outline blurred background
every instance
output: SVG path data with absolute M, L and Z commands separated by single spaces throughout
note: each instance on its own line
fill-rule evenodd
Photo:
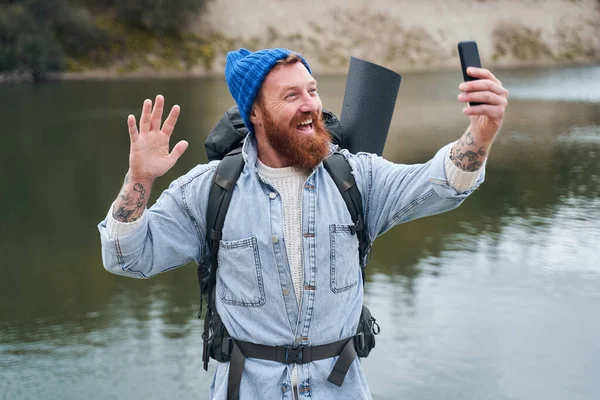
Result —
M 191 144 L 176 166 L 155 184 L 150 204 L 171 181 L 205 160 L 204 141 L 211 128 L 233 102 L 222 77 L 224 54 L 230 49 L 281 46 L 303 52 L 315 72 L 324 106 L 340 116 L 349 56 L 357 56 L 397 71 L 403 78 L 384 156 L 398 163 L 426 162 L 441 146 L 460 137 L 468 123 L 456 98 L 462 77 L 455 44 L 461 40 L 477 40 L 483 65 L 492 69 L 511 93 L 506 118 L 488 162 L 486 182 L 457 210 L 398 226 L 377 240 L 368 270 L 365 301 L 382 327 L 375 350 L 363 362 L 374 400 L 417 399 L 595 400 L 600 392 L 600 223 L 600 1 L 575 0 L 321 1 L 147 0 L 0 1 L 0 120 L 3 128 L 0 179 L 0 399 L 206 399 L 212 375 L 201 370 L 201 320 L 196 319 L 198 299 L 195 265 L 189 265 L 145 281 L 117 277 L 103 270 L 97 227 L 119 190 L 128 166 L 127 114 L 139 114 L 143 100 L 163 93 L 168 107 L 179 103 L 182 111 L 174 136 Z

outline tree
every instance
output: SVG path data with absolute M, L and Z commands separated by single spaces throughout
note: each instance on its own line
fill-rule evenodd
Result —
M 119 19 L 131 26 L 140 28 L 147 29 L 157 34 L 168 34 L 179 33 L 190 23 L 190 18 L 196 15 L 205 7 L 207 0 L 115 0 L 115 5 Z
M 60 45 L 48 24 L 37 20 L 24 5 L 13 5 L 11 6 L 0 6 L 0 72 L 14 72 L 31 76 L 36 81 L 43 79 L 47 72 L 61 70 L 63 59 L 63 53 Z
M 63 70 L 66 63 L 66 57 L 76 60 L 89 56 L 87 61 L 104 59 L 108 48 L 120 48 L 124 39 L 104 25 L 101 29 L 92 15 L 112 16 L 124 30 L 142 30 L 148 32 L 149 36 L 176 35 L 182 32 L 190 21 L 206 4 L 207 0 L 0 0 L 0 73 L 13 72 L 24 75 L 29 75 L 36 81 L 44 78 L 48 72 Z

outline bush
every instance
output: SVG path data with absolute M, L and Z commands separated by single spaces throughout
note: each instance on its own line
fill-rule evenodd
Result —
M 115 6 L 117 13 L 119 19 L 133 27 L 149 30 L 159 35 L 179 33 L 188 25 L 190 16 L 195 16 L 205 5 L 207 0 L 115 0 Z
M 71 4 L 85 7 L 90 10 L 103 11 L 110 10 L 116 12 L 116 16 L 119 22 L 127 24 L 131 28 L 149 31 L 157 35 L 172 34 L 180 34 L 190 21 L 190 18 L 194 16 L 204 8 L 209 0 L 71 0 Z
M 48 72 L 63 70 L 66 66 L 97 65 L 118 57 L 131 46 L 139 42 L 145 45 L 146 41 L 138 38 L 163 37 L 167 36 L 178 37 L 189 22 L 189 18 L 197 14 L 205 5 L 208 0 L 0 0 L 0 73 L 14 72 L 31 76 L 36 81 L 44 78 Z M 118 27 L 115 32 L 110 27 Z
M 110 40 L 110 34 L 96 26 L 93 22 L 88 12 L 82 9 L 76 9 L 68 8 L 65 13 L 56 16 L 53 29 L 66 54 L 72 57 L 82 57 L 86 55 L 95 48 L 101 47 Z
M 109 34 L 95 26 L 89 13 L 82 9 L 73 7 L 65 0 L 27 0 L 14 4 L 5 5 L 8 1 L 4 0 L 0 5 L 0 72 L 11 72 L 31 77 L 36 81 L 44 79 L 48 72 L 63 70 L 66 64 L 65 57 L 69 56 L 74 58 L 83 57 L 108 41 Z
M 0 6 L 0 72 L 15 72 L 22 75 L 28 75 L 37 81 L 43 79 L 47 72 L 60 70 L 63 65 L 64 56 L 61 46 L 50 28 L 49 24 L 37 20 L 24 5 L 12 5 L 10 6 Z

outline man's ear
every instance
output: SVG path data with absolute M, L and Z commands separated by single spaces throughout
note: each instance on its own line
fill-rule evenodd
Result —
M 251 111 L 249 117 L 253 125 L 258 126 L 262 125 L 262 116 L 259 108 L 256 104 L 256 103 L 252 105 Z

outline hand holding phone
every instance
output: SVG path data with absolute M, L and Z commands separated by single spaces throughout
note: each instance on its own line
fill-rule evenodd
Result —
M 477 45 L 475 41 L 463 41 L 458 44 L 458 50 L 460 58 L 463 77 L 465 82 L 476 80 L 480 78 L 475 78 L 468 75 L 466 71 L 468 67 L 482 68 Z M 469 102 L 470 106 L 475 106 L 483 104 L 483 103 Z

